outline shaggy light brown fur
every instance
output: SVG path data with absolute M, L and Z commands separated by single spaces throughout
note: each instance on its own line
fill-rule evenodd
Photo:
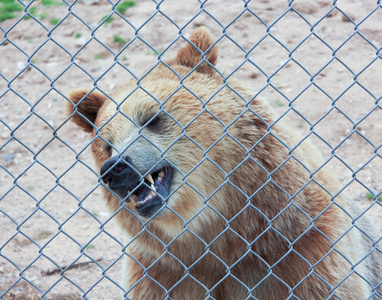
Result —
M 250 294 L 259 299 L 320 299 L 368 299 L 381 281 L 381 252 L 371 248 L 380 235 L 367 220 L 360 219 L 370 230 L 367 236 L 352 225 L 353 218 L 360 216 L 352 201 L 343 197 L 331 172 L 324 167 L 320 153 L 308 142 L 300 143 L 300 137 L 282 123 L 277 122 L 267 101 L 253 97 L 255 93 L 236 81 L 225 82 L 214 68 L 218 58 L 214 39 L 205 27 L 194 31 L 186 45 L 172 61 L 156 66 L 139 84 L 129 81 L 108 96 L 97 91 L 77 90 L 71 93 L 68 111 L 74 122 L 95 138 L 92 149 L 98 169 L 113 156 L 129 157 L 142 178 L 157 164 L 165 163 L 173 169 L 170 196 L 158 212 L 147 218 L 136 213 L 136 202 L 119 197 L 105 186 L 104 193 L 106 201 L 130 239 L 127 245 L 123 279 L 122 283 L 131 299 L 164 299 L 167 294 L 173 299 L 206 299 L 209 295 L 216 299 L 246 299 Z

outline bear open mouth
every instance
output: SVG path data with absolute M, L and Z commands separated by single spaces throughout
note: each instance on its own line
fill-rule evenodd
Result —
M 172 171 L 169 167 L 165 167 L 161 169 L 153 172 L 145 177 L 144 182 L 134 189 L 132 189 L 132 193 L 129 197 L 130 200 L 135 202 L 137 211 L 140 215 L 145 216 L 149 216 L 156 212 L 163 204 L 167 198 L 170 192 L 170 187 L 172 175 Z

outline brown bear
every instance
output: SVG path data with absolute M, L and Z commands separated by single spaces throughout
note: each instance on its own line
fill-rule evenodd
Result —
M 174 59 L 161 62 L 138 81 L 129 81 L 110 94 L 91 89 L 81 89 L 71 92 L 68 114 L 75 123 L 91 135 L 93 141 L 91 146 L 107 203 L 127 235 L 122 281 L 126 298 L 133 299 L 368 299 L 382 297 L 382 256 L 381 235 L 356 207 L 353 201 L 344 197 L 330 170 L 326 168 L 318 150 L 308 141 L 302 142 L 299 136 L 275 117 L 269 104 L 239 82 L 225 77 L 215 67 L 218 57 L 214 38 L 206 28 L 202 27 L 194 31 Z

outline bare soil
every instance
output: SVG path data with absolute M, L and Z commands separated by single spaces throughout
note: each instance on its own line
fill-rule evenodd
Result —
M 379 55 L 382 44 L 382 9 L 377 7 L 376 1 L 337 1 L 335 9 L 330 0 L 278 1 L 263 0 L 251 1 L 245 8 L 244 1 L 208 0 L 201 9 L 201 2 L 167 0 L 158 5 L 153 1 L 141 0 L 121 16 L 114 14 L 112 23 L 100 25 L 100 20 L 114 9 L 110 2 L 83 0 L 71 6 L 63 5 L 46 8 L 38 0 L 31 4 L 39 12 L 36 18 L 7 20 L 0 23 L 0 30 L 4 33 L 0 43 L 0 298 L 5 299 L 117 299 L 121 296 L 119 277 L 124 245 L 122 233 L 102 199 L 97 174 L 93 169 L 88 137 L 67 120 L 64 107 L 68 91 L 74 88 L 95 86 L 107 92 L 127 80 L 138 78 L 162 58 L 172 57 L 184 42 L 179 32 L 187 37 L 192 30 L 202 25 L 208 26 L 218 39 L 220 57 L 217 67 L 224 74 L 240 79 L 271 102 L 281 119 L 285 119 L 307 139 L 312 140 L 321 150 L 341 182 L 344 192 L 357 200 L 378 224 L 382 224 L 381 197 L 369 200 L 382 192 L 382 161 L 381 156 L 382 134 L 382 111 L 380 101 L 382 94 L 382 61 Z M 49 22 L 53 17 L 61 21 L 56 27 Z

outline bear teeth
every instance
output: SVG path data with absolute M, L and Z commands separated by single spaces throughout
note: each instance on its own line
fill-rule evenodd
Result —
M 147 204 L 155 195 L 156 197 L 156 193 L 153 191 L 151 191 L 148 196 L 144 199 L 138 202 L 135 202 L 140 205 L 138 206 L 143 206 Z
M 151 187 L 156 193 L 156 189 L 154 185 L 154 181 L 151 174 L 148 174 L 145 178 L 151 183 Z
M 149 188 L 150 191 L 147 191 L 147 195 L 144 199 L 140 199 L 140 193 L 145 193 L 145 191 L 141 189 L 136 195 L 137 191 L 136 191 L 129 196 L 128 201 L 132 201 L 136 203 L 136 205 L 140 206 L 141 207 L 145 205 L 149 202 L 155 197 L 157 196 L 161 197 L 157 190 L 155 186 L 155 183 L 157 183 L 157 187 L 163 181 L 166 176 L 166 172 L 163 168 L 162 170 L 154 172 L 155 173 L 155 179 L 154 179 L 152 174 L 147 174 L 149 175 L 145 176 L 145 180 L 147 180 L 145 184 L 146 188 Z M 131 190 L 127 191 L 130 195 L 131 191 Z M 147 186 L 150 184 L 150 187 Z

